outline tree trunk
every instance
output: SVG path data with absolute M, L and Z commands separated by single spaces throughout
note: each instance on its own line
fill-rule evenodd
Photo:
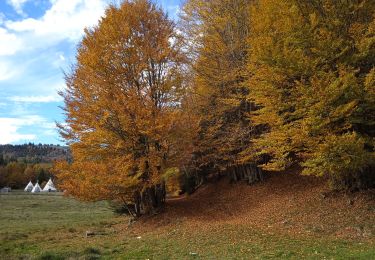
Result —
M 249 185 L 251 185 L 253 184 L 264 180 L 263 173 L 261 169 L 254 165 L 249 165 L 246 167 L 247 175 L 247 180 Z
M 137 217 L 141 216 L 141 196 L 139 192 L 137 190 L 134 194 L 134 204 L 135 216 Z
M 165 200 L 166 192 L 165 188 L 165 184 L 164 180 L 161 184 L 157 184 L 155 187 L 155 203 L 156 201 L 155 207 L 158 208 L 159 208 L 164 204 Z
M 153 214 L 157 212 L 158 210 L 164 206 L 166 194 L 165 182 L 162 182 L 162 183 L 145 188 L 143 192 L 138 191 L 134 193 L 134 208 L 135 214 L 133 214 L 137 217 L 140 217 L 142 215 L 149 214 Z
M 238 180 L 235 169 L 235 167 L 231 167 L 231 170 L 230 168 L 232 182 L 236 183 Z

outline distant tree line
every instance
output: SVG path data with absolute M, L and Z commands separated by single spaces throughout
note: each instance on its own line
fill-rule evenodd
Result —
M 2 157 L 0 157 L 0 187 L 10 187 L 14 189 L 23 189 L 30 180 L 35 184 L 38 180 L 39 184 L 45 184 L 52 175 L 50 170 L 52 165 L 43 163 L 29 163 L 19 162 L 14 160 L 8 161 Z
M 29 144 L 15 145 L 0 145 L 0 187 L 7 186 L 17 189 L 24 188 L 30 180 L 34 182 L 39 181 L 39 185 L 47 181 L 52 175 L 50 169 L 54 161 L 59 160 L 71 161 L 70 151 L 68 147 L 57 145 L 39 144 L 27 143 Z

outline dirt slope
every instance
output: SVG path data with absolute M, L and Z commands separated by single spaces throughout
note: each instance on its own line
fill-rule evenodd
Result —
M 139 231 L 177 226 L 182 227 L 214 228 L 224 224 L 230 224 L 250 226 L 271 232 L 294 234 L 312 236 L 325 236 L 350 239 L 374 240 L 375 230 L 375 191 L 369 191 L 350 194 L 329 192 L 325 181 L 319 178 L 298 175 L 298 171 L 279 173 L 267 173 L 267 177 L 264 183 L 249 186 L 244 183 L 230 184 L 226 178 L 215 183 L 211 183 L 201 188 L 191 196 L 168 200 L 165 210 L 157 215 L 143 218 L 134 225 Z

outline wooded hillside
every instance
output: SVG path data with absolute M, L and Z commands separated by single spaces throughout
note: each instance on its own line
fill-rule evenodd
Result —
M 69 147 L 65 146 L 55 145 L 39 144 L 27 143 L 29 144 L 17 145 L 0 145 L 0 160 L 4 160 L 2 162 L 17 161 L 28 163 L 51 163 L 56 160 L 69 160 L 71 156 L 70 153 Z

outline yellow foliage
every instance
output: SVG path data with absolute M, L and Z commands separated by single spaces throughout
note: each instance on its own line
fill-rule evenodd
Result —
M 182 149 L 175 147 L 180 144 L 176 139 L 175 127 L 180 127 L 185 116 L 182 110 L 185 88 L 180 70 L 181 65 L 186 61 L 181 49 L 181 37 L 177 34 L 172 21 L 150 1 L 144 0 L 137 1 L 124 1 L 120 7 L 110 6 L 96 28 L 86 30 L 85 35 L 78 49 L 77 64 L 66 78 L 67 88 L 62 94 L 65 100 L 66 125 L 60 125 L 61 134 L 70 145 L 74 160 L 72 164 L 57 164 L 56 171 L 66 191 L 80 198 L 92 200 L 114 198 L 132 202 L 134 191 L 141 192 L 147 188 L 162 182 L 164 172 L 172 163 L 176 163 L 176 153 Z
M 262 166 L 267 169 L 280 170 L 300 161 L 317 159 L 323 152 L 320 147 L 331 140 L 329 136 L 339 139 L 347 137 L 346 133 L 354 132 L 370 144 L 375 135 L 375 105 L 373 76 L 375 55 L 374 40 L 374 20 L 375 2 L 370 0 L 337 2 L 332 0 L 315 1 L 287 0 L 260 0 L 251 9 L 251 32 L 248 38 L 249 44 L 249 55 L 248 70 L 252 75 L 249 80 L 249 98 L 261 107 L 249 115 L 256 125 L 266 125 L 270 128 L 254 141 L 254 147 L 242 153 L 245 158 L 255 154 L 268 154 L 272 156 L 271 161 Z M 317 173 L 310 164 L 310 173 Z M 369 152 L 362 146 L 362 153 Z

